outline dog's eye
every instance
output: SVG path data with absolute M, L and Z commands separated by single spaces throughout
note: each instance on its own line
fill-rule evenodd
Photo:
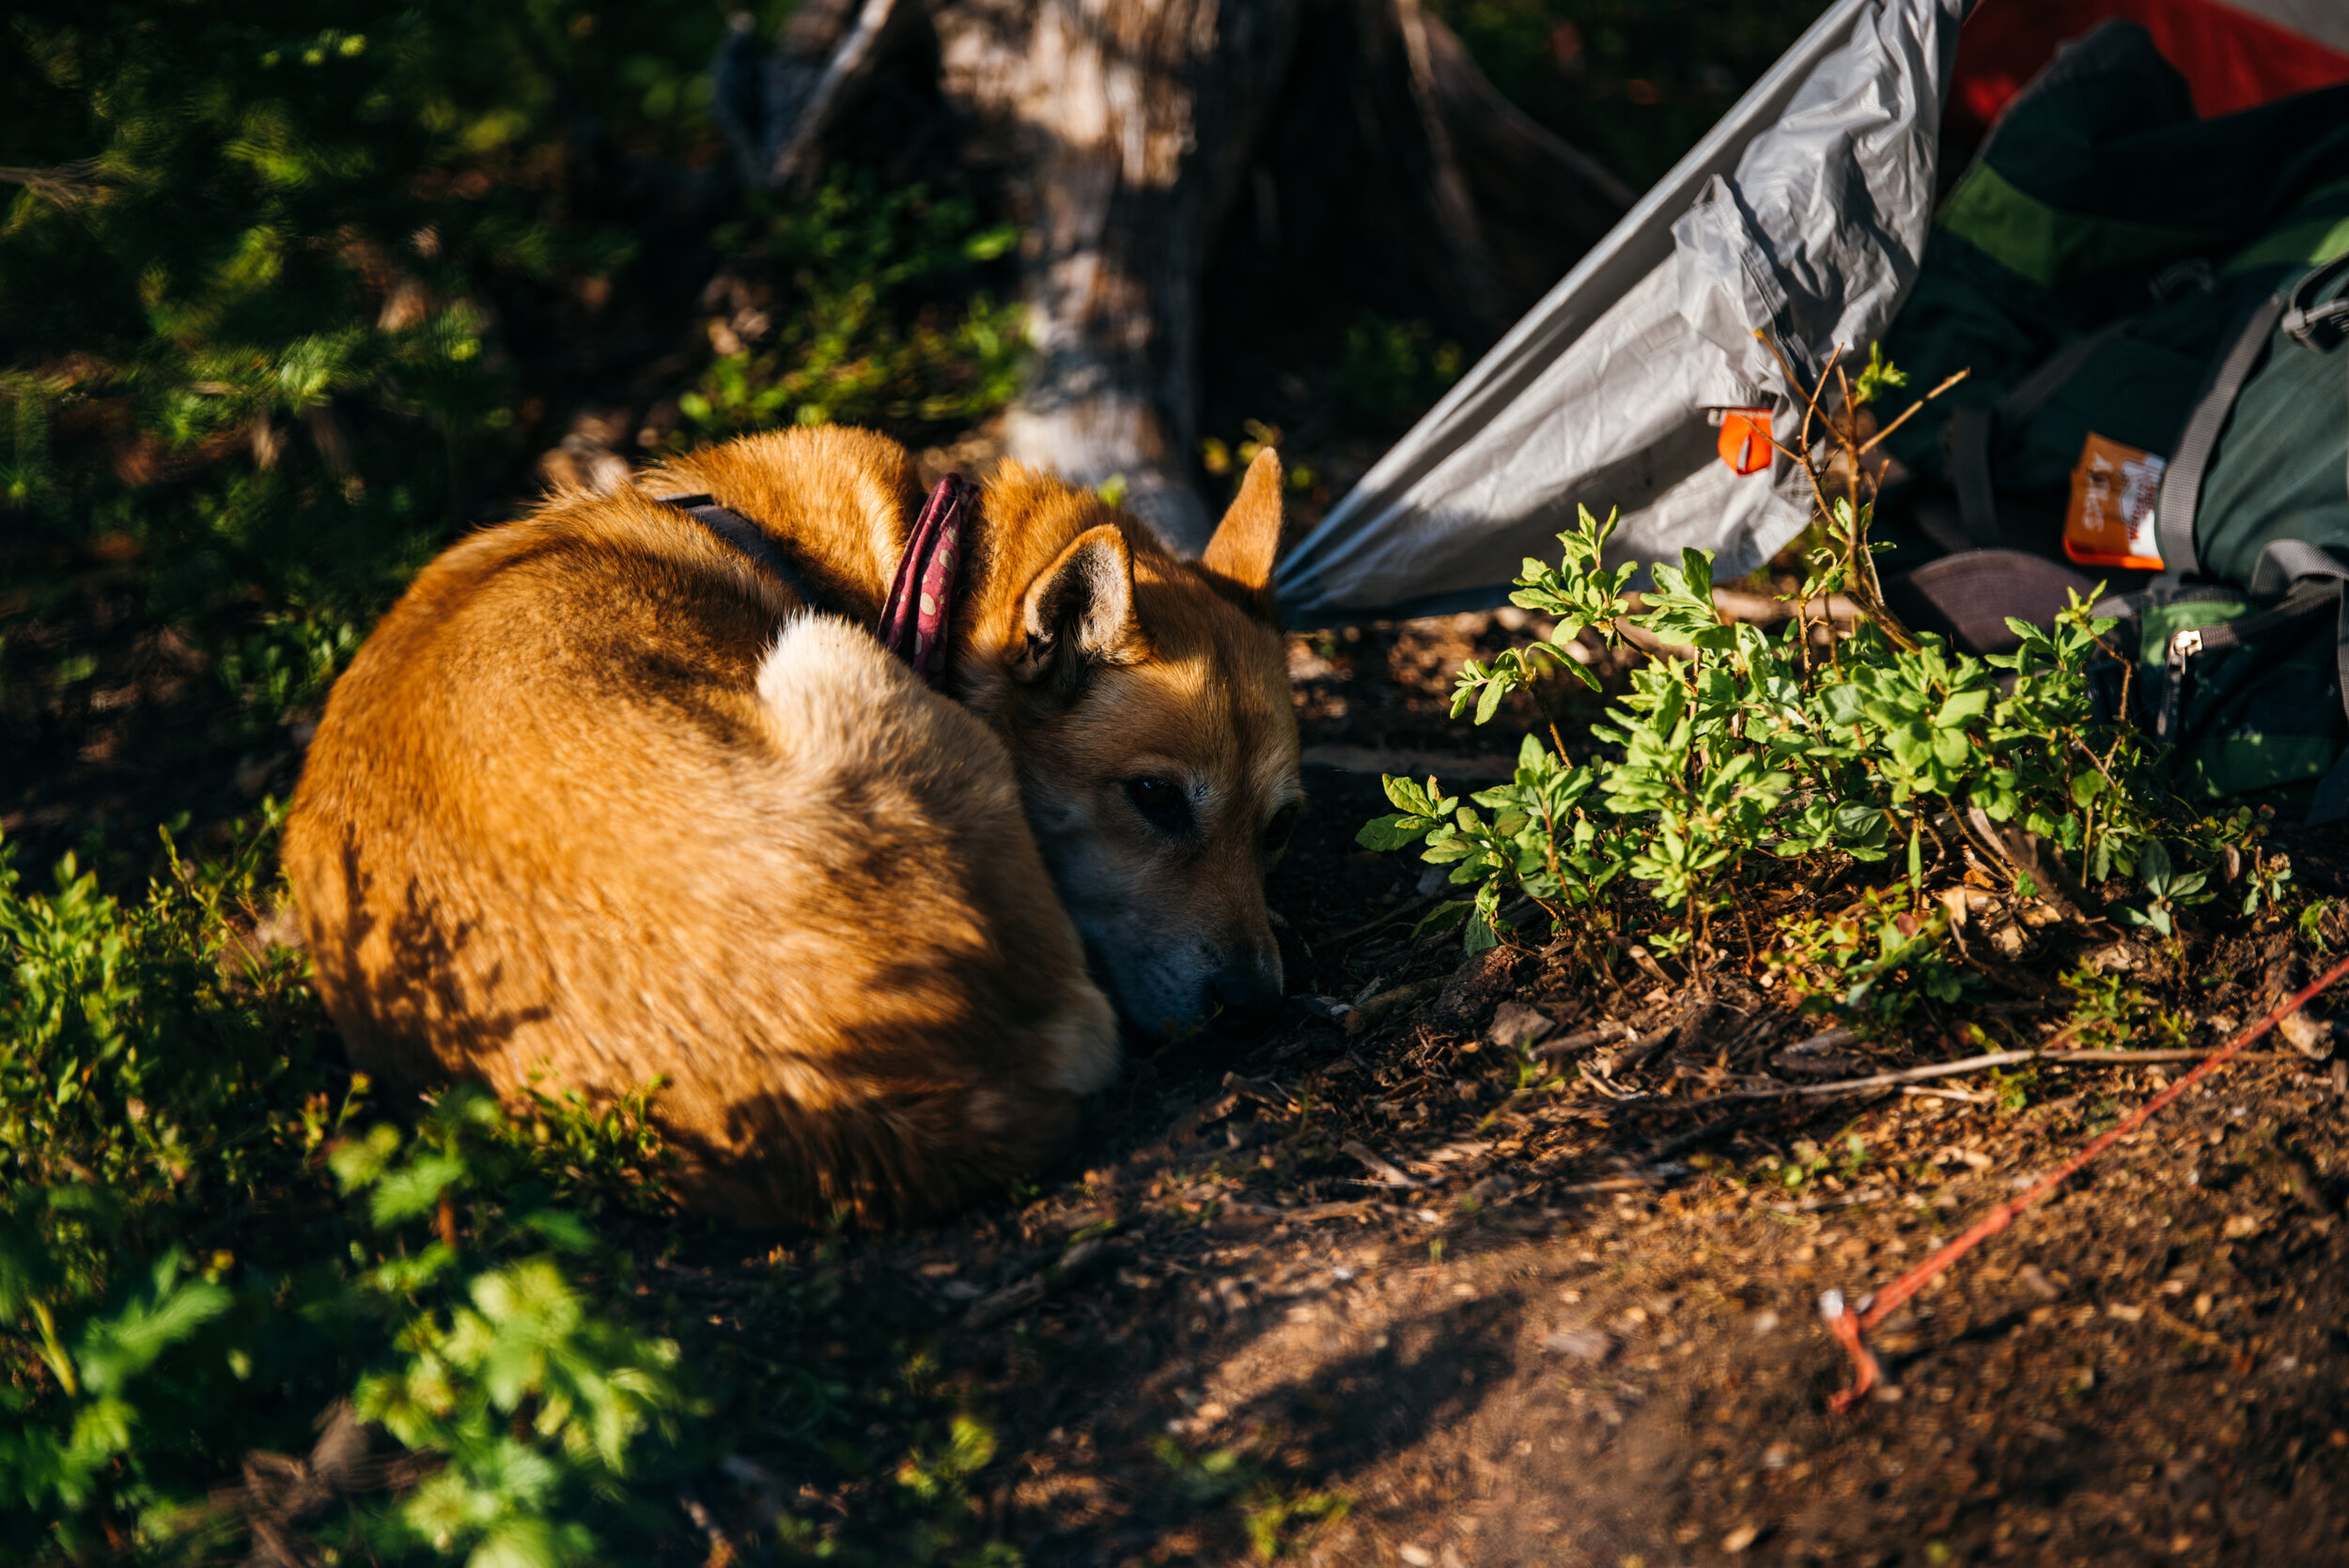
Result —
M 1299 815 L 1299 808 L 1294 802 L 1283 806 L 1267 824 L 1263 835 L 1263 848 L 1268 854 L 1277 854 L 1286 846 Z
M 1126 781 L 1124 787 L 1128 798 L 1139 814 L 1159 831 L 1172 836 L 1188 833 L 1193 824 L 1190 804 L 1185 790 L 1174 781 L 1157 777 L 1142 777 Z

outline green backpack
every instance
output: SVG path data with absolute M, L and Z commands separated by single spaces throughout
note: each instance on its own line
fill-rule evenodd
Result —
M 2349 87 L 2324 90 L 2215 120 L 2196 120 L 2183 83 L 2133 24 L 2108 23 L 2065 51 L 2018 100 L 1945 202 L 1914 291 L 1885 347 L 1921 385 L 1970 366 L 1956 395 L 1887 442 L 1910 479 L 1888 489 L 1882 516 L 1889 576 L 1952 552 L 2012 549 L 2062 558 L 2065 512 L 2095 437 L 2155 455 L 2160 574 L 2086 567 L 2119 590 L 2103 607 L 2123 619 L 2130 708 L 2170 752 L 2178 787 L 2212 799 L 2277 793 L 2321 821 L 2349 815 L 2349 627 L 2341 586 L 2349 572 Z
M 2186 426 L 2163 482 L 2158 520 L 2165 559 L 2176 577 L 2110 602 L 2133 625 L 2144 702 L 2139 708 L 2156 738 L 2170 746 L 2181 788 L 2213 798 L 2315 786 L 2308 813 L 2314 823 L 2349 816 L 2349 255 L 2315 269 L 2257 307 L 2238 331 Z

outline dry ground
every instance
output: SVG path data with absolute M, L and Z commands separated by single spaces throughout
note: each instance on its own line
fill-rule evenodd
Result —
M 1409 989 L 1367 1029 L 1298 1013 L 1273 1038 L 1239 1045 L 1205 1038 L 1143 1052 L 1101 1104 L 1084 1149 L 1042 1187 L 928 1234 L 793 1244 L 747 1259 L 739 1241 L 686 1248 L 670 1275 L 721 1337 L 849 1384 L 887 1378 L 908 1343 L 927 1346 L 941 1381 L 995 1423 L 1002 1448 L 978 1484 L 991 1529 L 1038 1567 L 1292 1560 L 1349 1565 L 2072 1562 L 2315 1563 L 2341 1560 L 2349 1529 L 2349 1323 L 2341 1206 L 2349 1184 L 2340 1066 L 2282 1048 L 2226 1071 L 1923 1294 L 1876 1336 L 1890 1385 L 1848 1419 L 1825 1409 L 1846 1373 L 1815 1309 L 1828 1286 L 1861 1298 L 2165 1082 L 2176 1067 L 2057 1068 L 1942 1080 L 1938 1092 L 1689 1104 L 1730 1088 L 1946 1056 L 2047 1036 L 2077 1001 L 2046 979 L 2091 954 L 2140 988 L 2195 1045 L 2270 1003 L 2306 971 L 2281 926 L 2192 933 L 2177 951 L 2036 930 L 1993 1001 L 1917 1017 L 1909 1038 L 1819 1063 L 1777 1054 L 1821 1029 L 1731 962 L 1690 982 L 1619 961 L 1609 983 L 1538 947 L 1462 968 L 1453 939 L 1413 940 L 1408 918 L 1359 928 L 1419 897 L 1417 862 L 1354 849 L 1352 829 L 1380 807 L 1375 777 L 1316 768 L 1316 814 L 1275 883 L 1297 986 L 1342 1001 Z M 1313 755 L 1506 750 L 1442 718 L 1447 670 L 1495 629 L 1470 616 L 1294 646 Z M 861 1485 L 811 1470 L 786 1441 L 730 1467 L 742 1492 L 722 1511 L 746 1533 L 783 1497 L 858 1540 Z M 1501 1003 L 1537 1008 L 1552 1025 L 1538 1070 L 1490 1037 Z M 2326 845 L 2298 844 L 2304 880 L 2332 876 Z

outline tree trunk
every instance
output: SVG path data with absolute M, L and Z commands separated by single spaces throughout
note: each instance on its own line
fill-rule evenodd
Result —
M 945 95 L 996 139 L 1028 231 L 1020 258 L 1036 362 L 1004 428 L 1009 454 L 1087 484 L 1124 474 L 1128 505 L 1185 550 L 1203 548 L 1212 523 L 1189 475 L 1198 396 L 1195 315 L 1209 246 L 1295 45 L 1301 0 L 957 0 L 936 12 Z
M 1197 487 L 1202 285 L 1243 186 L 1255 210 L 1251 241 L 1279 257 L 1282 206 L 1335 215 L 1324 232 L 1377 233 L 1407 259 L 1430 313 L 1472 345 L 1488 343 L 1614 221 L 1630 199 L 1602 170 L 1505 103 L 1421 0 L 808 0 L 766 61 L 739 36 L 718 67 L 720 110 L 752 176 L 778 186 L 810 179 L 861 100 L 894 71 L 931 72 L 943 116 L 967 154 L 1000 167 L 1026 236 L 1019 261 L 1035 361 L 1004 425 L 1008 455 L 1090 485 L 1123 476 L 1128 505 L 1187 551 L 1203 547 L 1212 520 Z M 1355 260 L 1341 251 L 1323 265 L 1342 274 Z M 861 142 L 876 120 L 857 116 Z

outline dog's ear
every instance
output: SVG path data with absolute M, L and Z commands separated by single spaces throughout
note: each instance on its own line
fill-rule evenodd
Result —
M 1251 463 L 1238 494 L 1225 514 L 1201 557 L 1201 564 L 1235 591 L 1230 595 L 1255 617 L 1269 622 L 1275 614 L 1270 582 L 1280 546 L 1283 524 L 1283 469 L 1272 448 L 1264 447 Z
M 1030 684 L 1050 678 L 1065 686 L 1074 686 L 1093 665 L 1133 663 L 1148 655 L 1148 644 L 1135 613 L 1132 562 L 1128 543 L 1116 525 L 1100 524 L 1079 536 L 1027 588 L 1020 606 L 1024 644 L 1012 661 L 1013 676 Z

